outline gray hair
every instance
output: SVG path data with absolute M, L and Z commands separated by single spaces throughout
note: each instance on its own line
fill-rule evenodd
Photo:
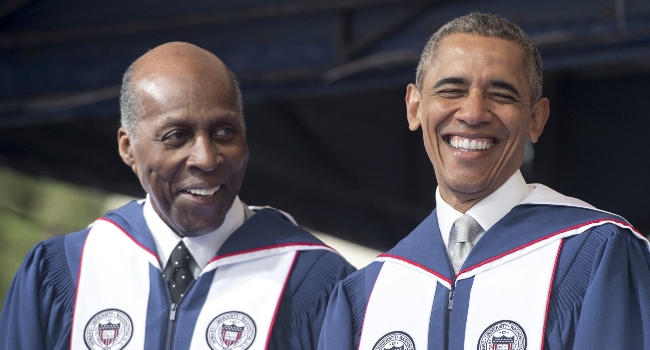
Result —
M 228 68 L 227 68 L 230 76 L 234 85 L 234 89 L 236 94 L 236 104 L 237 112 L 241 115 L 242 119 L 243 121 L 244 119 L 243 106 L 244 108 L 242 93 L 241 94 L 240 84 L 238 79 L 234 73 Z
M 487 14 L 483 14 L 474 12 L 467 15 L 456 18 L 446 24 L 430 37 L 422 53 L 416 72 L 416 84 L 418 89 L 422 90 L 424 78 L 436 58 L 438 42 L 443 38 L 455 33 L 466 33 L 486 37 L 499 38 L 519 44 L 525 52 L 524 63 L 528 79 L 531 89 L 531 102 L 533 103 L 539 100 L 542 96 L 542 61 L 539 52 L 531 40 L 519 26 L 497 15 Z
M 144 111 L 139 94 L 133 80 L 134 64 L 131 64 L 127 69 L 123 77 L 120 99 L 121 124 L 129 134 L 133 135 L 134 133 L 138 118 L 145 113 Z
M 127 69 L 124 75 L 121 89 L 120 100 L 121 124 L 131 136 L 135 134 L 138 119 L 144 114 L 144 108 L 138 91 L 133 80 L 134 62 Z M 243 109 L 243 100 L 238 79 L 232 71 L 227 68 L 229 74 L 233 82 L 237 100 L 236 103 L 237 112 L 244 118 Z

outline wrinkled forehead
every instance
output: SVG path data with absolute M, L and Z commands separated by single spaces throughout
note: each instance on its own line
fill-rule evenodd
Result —
M 152 99 L 161 104 L 176 102 L 185 99 L 187 103 L 212 103 L 221 105 L 225 107 L 237 109 L 241 113 L 238 107 L 238 92 L 236 84 L 230 73 L 225 67 L 201 61 L 197 62 L 177 61 L 168 62 L 158 61 L 135 71 L 136 86 L 143 100 Z
M 195 84 L 199 84 L 207 86 L 215 86 L 230 90 L 234 84 L 231 75 L 225 66 L 221 62 L 207 59 L 202 59 L 202 57 L 163 57 L 165 58 L 140 61 L 135 63 L 134 76 L 135 80 L 143 87 L 154 82 L 160 82 L 173 83 L 181 85 Z
M 234 84 L 233 79 L 228 69 L 220 59 L 208 51 L 188 43 L 168 43 L 155 48 L 142 56 L 134 63 L 134 78 L 139 81 L 150 81 L 165 80 L 172 81 L 182 84 L 188 84 L 197 83 L 231 89 Z
M 525 73 L 527 60 L 525 48 L 519 42 L 498 37 L 485 36 L 472 33 L 450 33 L 440 38 L 436 43 L 432 49 L 432 53 L 429 62 L 429 67 L 434 66 L 439 56 L 452 50 L 457 50 L 462 49 L 466 51 L 470 51 L 473 49 L 482 50 L 486 55 L 493 51 L 496 45 L 503 50 L 507 51 L 509 60 L 520 63 L 523 73 Z

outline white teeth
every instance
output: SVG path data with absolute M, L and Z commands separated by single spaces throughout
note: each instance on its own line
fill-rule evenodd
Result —
M 215 186 L 217 187 L 206 189 L 187 189 L 186 191 L 191 194 L 197 196 L 211 196 L 215 194 L 220 188 L 220 186 Z
M 486 150 L 491 148 L 495 145 L 493 142 L 483 141 L 478 141 L 474 139 L 470 140 L 471 139 L 462 139 L 458 137 L 454 137 L 449 140 L 449 144 L 453 147 L 459 149 L 474 151 L 479 150 Z

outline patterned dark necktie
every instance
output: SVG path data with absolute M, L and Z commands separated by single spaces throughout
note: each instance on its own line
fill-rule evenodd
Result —
M 452 264 L 455 272 L 457 275 L 459 271 L 473 247 L 473 243 L 472 242 L 474 238 L 482 229 L 480 225 L 472 216 L 465 214 L 457 219 L 454 223 L 457 237 L 452 254 Z
M 194 278 L 191 268 L 191 264 L 193 259 L 186 245 L 181 241 L 173 250 L 164 271 L 163 275 L 169 286 L 173 302 L 177 303 L 184 294 L 187 288 Z

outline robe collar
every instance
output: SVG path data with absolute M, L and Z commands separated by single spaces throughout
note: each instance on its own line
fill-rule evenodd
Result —
M 258 211 L 233 232 L 221 247 L 211 261 L 223 256 L 228 255 L 291 245 L 303 245 L 326 246 L 323 242 L 293 223 L 290 218 L 281 212 L 270 208 L 265 208 Z M 156 256 L 160 260 L 153 237 L 145 221 L 141 204 L 136 201 L 133 201 L 124 206 L 108 212 L 104 218 L 122 228 L 136 243 Z
M 566 230 L 599 220 L 609 220 L 628 224 L 621 218 L 613 214 L 596 210 L 586 203 L 560 194 L 543 185 L 536 184 L 530 196 L 520 204 L 516 206 L 490 228 L 472 250 L 464 264 L 463 270 L 466 270 L 515 251 L 535 242 L 550 238 Z M 393 257 L 424 268 L 451 284 L 456 279 L 441 237 L 436 209 L 428 217 L 405 238 L 382 256 Z

